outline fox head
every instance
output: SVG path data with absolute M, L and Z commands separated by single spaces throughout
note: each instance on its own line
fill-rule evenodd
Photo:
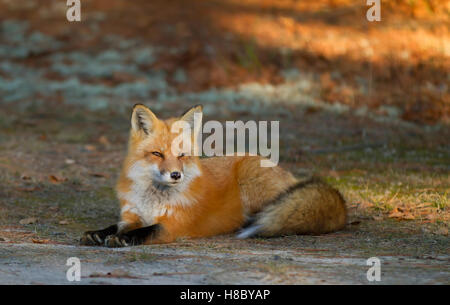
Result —
M 202 106 L 195 106 L 184 113 L 181 117 L 164 120 L 160 120 L 150 109 L 143 105 L 139 104 L 134 106 L 131 121 L 131 127 L 128 154 L 129 161 L 131 161 L 131 166 L 129 176 L 138 175 L 138 179 L 151 182 L 158 187 L 170 188 L 182 185 L 199 175 L 199 163 L 196 155 L 197 140 L 201 128 L 202 110 Z

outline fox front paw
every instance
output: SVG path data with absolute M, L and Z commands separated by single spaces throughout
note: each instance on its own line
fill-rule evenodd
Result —
M 95 231 L 88 231 L 84 233 L 80 240 L 80 245 L 93 246 L 97 246 L 104 245 L 106 237 L 113 234 L 116 234 L 118 230 L 118 226 L 116 225 L 112 225 L 104 229 Z
M 104 244 L 105 236 L 102 235 L 100 231 L 88 231 L 84 233 L 80 240 L 80 245 L 91 246 L 95 246 L 102 245 Z
M 121 234 L 117 235 L 111 235 L 106 237 L 104 242 L 105 246 L 110 248 L 125 247 L 140 245 L 144 243 L 144 239 L 134 235 L 124 234 Z
M 132 245 L 131 242 L 131 241 L 127 236 L 123 235 L 110 235 L 105 238 L 105 243 L 104 241 L 105 246 L 110 248 L 127 247 Z

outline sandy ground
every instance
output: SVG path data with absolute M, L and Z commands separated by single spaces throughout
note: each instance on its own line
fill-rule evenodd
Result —
M 291 236 L 282 238 L 239 240 L 231 236 L 221 236 L 207 239 L 183 240 L 170 244 L 111 249 L 100 247 L 82 247 L 75 244 L 45 244 L 0 242 L 0 284 L 449 284 L 450 273 L 448 249 L 448 241 L 446 237 L 431 237 L 426 234 L 419 235 L 391 233 L 395 230 L 400 231 L 399 224 L 388 225 L 376 222 L 366 224 L 348 227 L 344 231 L 320 236 Z M 66 273 L 69 268 L 66 264 L 69 257 L 78 257 L 81 263 L 81 282 L 69 282 L 66 277 Z M 368 282 L 367 275 L 369 267 L 366 260 L 372 257 L 379 257 L 381 265 L 381 282 Z M 379 234 L 381 228 L 387 233 Z
M 236 248 L 225 251 L 221 249 L 208 249 L 197 251 L 183 245 L 161 246 L 114 249 L 108 249 L 96 247 L 88 248 L 67 245 L 5 244 L 0 244 L 0 284 L 176 284 L 350 284 L 367 284 L 371 283 L 392 284 L 447 284 L 450 277 L 449 256 L 443 256 L 431 259 L 400 256 L 379 256 L 381 263 L 381 282 L 368 282 L 366 274 L 369 268 L 366 264 L 367 258 L 342 251 L 338 257 L 315 253 L 314 249 L 294 250 L 279 250 L 262 247 L 250 251 L 235 241 L 229 241 L 213 242 L 217 246 L 235 244 Z M 66 262 L 69 257 L 78 257 L 81 262 L 81 282 L 69 282 L 66 277 L 67 269 Z

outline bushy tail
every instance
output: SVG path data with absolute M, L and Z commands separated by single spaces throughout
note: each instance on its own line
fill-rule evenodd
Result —
M 340 229 L 344 227 L 346 223 L 346 209 L 345 202 L 341 194 L 336 190 L 327 184 L 316 178 L 312 178 L 307 180 L 299 182 L 293 185 L 284 192 L 280 194 L 273 200 L 267 203 L 261 211 L 255 215 L 251 222 L 239 232 L 237 238 L 246 238 L 258 235 L 267 237 L 294 234 L 318 234 L 332 232 Z

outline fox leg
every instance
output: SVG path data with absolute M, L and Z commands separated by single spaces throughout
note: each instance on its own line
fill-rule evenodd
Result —
M 115 236 L 123 232 L 130 231 L 134 230 L 142 226 L 139 216 L 131 212 L 127 211 L 121 214 L 121 221 L 117 224 L 112 225 L 102 230 L 90 231 L 85 232 L 80 240 L 80 244 L 89 246 L 104 245 L 107 237 L 111 236 Z
M 126 211 L 121 213 L 121 220 L 118 224 L 118 230 L 115 234 L 120 234 L 120 233 L 129 231 L 137 229 L 143 226 L 141 219 L 138 215 L 130 211 Z
M 104 244 L 104 241 L 107 236 L 116 234 L 118 231 L 118 226 L 119 225 L 115 224 L 104 229 L 95 231 L 88 231 L 84 233 L 80 240 L 80 244 L 89 246 L 102 245 Z
M 121 233 L 114 235 L 107 236 L 105 240 L 105 245 L 108 247 L 121 247 L 134 246 L 144 244 L 152 243 L 152 241 L 156 241 L 161 240 L 160 242 L 162 242 L 161 236 L 162 228 L 160 224 L 157 224 L 145 227 L 144 227 Z

